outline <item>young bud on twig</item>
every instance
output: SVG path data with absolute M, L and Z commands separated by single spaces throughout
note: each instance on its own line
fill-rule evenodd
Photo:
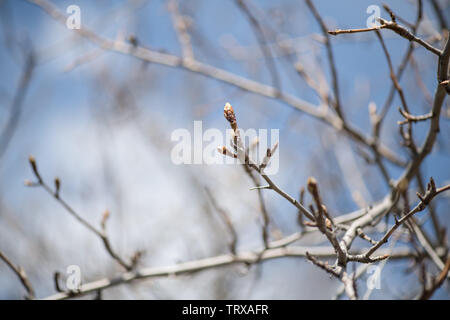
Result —
M 427 186 L 427 189 L 434 192 L 436 191 L 436 186 L 433 178 L 431 177 L 430 176 L 430 181 Z
M 110 214 L 109 210 L 105 210 L 102 216 L 101 225 L 101 226 L 104 231 L 106 227 L 106 223 L 110 215 Z
M 29 162 L 32 168 L 33 172 L 38 180 L 39 185 L 41 182 L 42 184 L 42 180 L 38 171 L 36 162 L 35 158 L 31 155 L 29 157 Z
M 30 155 L 29 158 L 29 162 L 32 167 L 33 171 L 37 171 L 36 162 L 35 158 L 33 157 L 35 156 Z
M 313 177 L 309 177 L 307 181 L 307 187 L 308 191 L 312 194 L 316 193 L 317 189 L 317 182 L 315 178 Z
M 30 155 L 29 158 L 29 162 L 31 166 L 34 173 L 36 174 L 37 170 L 37 166 L 36 161 L 34 157 L 35 156 Z
M 237 125 L 236 118 L 233 107 L 227 102 L 225 105 L 224 110 L 224 116 L 226 119 L 230 124 L 234 132 L 235 131 L 237 130 Z
M 262 162 L 260 166 L 261 169 L 264 169 L 267 165 L 269 163 L 270 159 L 273 155 L 277 149 L 278 147 L 278 141 L 273 147 L 272 149 L 268 148 L 267 148 L 266 152 L 266 156 L 264 157 Z

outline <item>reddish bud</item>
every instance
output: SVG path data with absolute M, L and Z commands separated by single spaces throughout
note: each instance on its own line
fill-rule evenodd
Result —
M 225 105 L 224 110 L 224 116 L 226 119 L 231 125 L 234 131 L 235 130 L 237 129 L 236 118 L 234 110 L 232 106 L 227 102 Z

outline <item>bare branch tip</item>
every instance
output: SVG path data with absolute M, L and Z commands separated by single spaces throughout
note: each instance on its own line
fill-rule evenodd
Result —
M 307 181 L 307 185 L 308 191 L 312 193 L 317 190 L 317 182 L 315 178 L 313 177 L 309 177 Z
M 229 122 L 233 129 L 234 130 L 238 129 L 237 128 L 236 119 L 235 113 L 233 108 L 229 102 L 227 102 L 224 107 L 224 116 L 228 122 Z

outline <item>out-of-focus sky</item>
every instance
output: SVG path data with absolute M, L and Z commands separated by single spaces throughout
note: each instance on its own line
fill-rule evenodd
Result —
M 28 272 L 40 298 L 53 293 L 52 273 L 73 264 L 81 266 L 84 281 L 91 281 L 120 271 L 106 254 L 99 240 L 80 225 L 40 188 L 26 188 L 23 181 L 34 178 L 27 162 L 28 155 L 33 154 L 45 179 L 51 182 L 56 175 L 62 180 L 61 194 L 87 219 L 97 225 L 105 208 L 111 211 L 108 227 L 114 244 L 122 254 L 130 256 L 137 249 L 145 250 L 143 266 L 160 266 L 220 254 L 226 250 L 226 235 L 214 213 L 206 215 L 203 186 L 208 186 L 232 216 L 239 234 L 239 249 L 254 249 L 260 247 L 258 204 L 251 182 L 240 168 L 231 166 L 175 165 L 170 161 L 171 133 L 178 128 L 193 130 L 193 120 L 203 120 L 203 128 L 227 129 L 222 106 L 228 101 L 234 106 L 241 128 L 280 129 L 280 170 L 274 178 L 289 194 L 296 195 L 308 176 L 315 176 L 323 187 L 324 200 L 334 214 L 345 213 L 358 208 L 351 196 L 354 186 L 368 202 L 379 201 L 388 190 L 375 168 L 363 169 L 361 178 L 353 174 L 353 167 L 365 168 L 351 141 L 315 120 L 279 102 L 242 91 L 226 84 L 178 69 L 143 63 L 130 56 L 101 51 L 89 41 L 81 39 L 38 7 L 27 1 L 0 1 L 1 18 L 0 67 L 0 129 L 7 121 L 10 105 L 24 67 L 23 47 L 31 47 L 38 58 L 16 131 L 0 162 L 0 249 Z M 142 298 L 330 298 L 339 284 L 301 258 L 270 261 L 247 272 L 236 268 L 217 274 L 211 271 L 190 277 L 150 281 L 105 292 L 105 297 Z M 180 11 L 192 18 L 192 38 L 196 59 L 269 85 L 271 78 L 248 21 L 233 1 L 192 0 L 180 2 Z M 391 86 L 386 59 L 374 34 L 332 37 L 344 109 L 348 119 L 368 136 L 371 132 L 367 105 L 372 102 L 381 108 Z M 63 13 L 72 3 L 81 7 L 81 25 L 109 39 L 125 38 L 132 33 L 143 46 L 180 55 L 180 49 L 165 1 L 71 1 L 52 1 Z M 325 49 L 317 40 L 321 31 L 303 1 L 254 1 L 266 23 L 277 30 L 277 40 L 294 39 L 300 61 L 313 70 L 317 64 L 316 56 L 330 81 Z M 381 5 L 385 1 L 365 0 L 314 1 L 329 29 L 366 27 L 368 5 Z M 440 134 L 434 150 L 421 168 L 424 178 L 434 177 L 439 186 L 450 180 L 448 141 L 450 130 L 448 117 L 442 116 Z M 374 290 L 372 298 L 393 298 L 410 296 L 416 275 L 403 273 L 406 264 L 391 262 L 384 268 L 382 290 Z M 298 230 L 295 209 L 277 195 L 267 192 L 265 198 L 274 221 L 285 235 Z M 282 89 L 314 104 L 320 103 L 316 96 L 284 61 L 276 59 Z M 399 146 L 400 138 L 396 122 L 402 119 L 396 110 L 400 103 L 397 95 L 382 129 L 381 140 L 406 159 L 409 152 Z M 408 67 L 401 81 L 414 114 L 428 113 L 429 106 L 416 82 L 413 69 Z M 422 48 L 416 48 L 415 55 L 422 81 L 432 95 L 436 86 L 436 57 Z M 0 299 L 20 298 L 23 290 L 13 274 L 0 262 Z M 390 31 L 382 31 L 394 66 L 399 65 L 409 43 Z M 416 14 L 415 1 L 387 1 L 390 7 L 404 19 L 413 22 Z M 428 1 L 424 1 L 424 21 L 419 32 L 438 32 L 435 15 Z M 442 222 L 448 226 L 448 197 L 435 201 Z M 429 125 L 416 124 L 416 139 L 421 142 Z M 96 57 L 67 71 L 76 60 L 89 53 Z M 126 98 L 122 105 L 118 105 L 114 90 L 122 90 Z M 392 178 L 399 178 L 400 169 L 387 165 Z M 441 289 L 435 297 L 448 298 L 448 291 Z M 441 1 L 448 18 L 449 2 Z M 383 10 L 382 17 L 389 18 Z

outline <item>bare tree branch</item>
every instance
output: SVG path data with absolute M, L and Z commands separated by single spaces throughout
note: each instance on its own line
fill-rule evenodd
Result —
M 388 21 L 380 18 L 381 25 L 376 27 L 365 28 L 357 29 L 351 29 L 343 30 L 339 29 L 332 31 L 327 32 L 332 35 L 347 34 L 355 33 L 376 31 L 382 29 L 389 29 L 393 31 L 409 41 L 413 41 L 419 44 L 431 52 L 439 56 L 442 54 L 441 50 L 434 47 L 430 44 L 418 37 L 413 34 L 408 30 L 404 27 L 392 21 Z
M 35 60 L 34 53 L 30 51 L 26 55 L 26 60 L 23 71 L 10 108 L 10 115 L 8 121 L 5 126 L 0 135 L 0 158 L 2 157 L 6 150 L 14 134 L 18 124 L 22 111 L 23 101 L 25 97 L 28 90 L 29 84 L 31 80 L 35 66 Z
M 25 271 L 22 267 L 14 265 L 8 257 L 6 256 L 0 251 L 0 259 L 4 261 L 8 266 L 17 276 L 22 284 L 26 290 L 28 294 L 26 297 L 28 299 L 34 299 L 35 295 L 34 290 L 27 276 Z
M 83 284 L 78 292 L 72 294 L 64 292 L 44 298 L 50 300 L 58 300 L 81 296 L 119 285 L 142 279 L 157 278 L 187 274 L 220 267 L 237 264 L 250 264 L 259 263 L 263 261 L 287 257 L 306 257 L 306 252 L 315 257 L 327 258 L 331 258 L 335 256 L 334 248 L 328 247 L 307 247 L 294 246 L 290 247 L 281 247 L 259 251 L 246 251 L 235 255 L 229 254 L 221 255 L 214 257 L 191 261 L 169 266 L 161 267 L 145 268 L 134 271 L 125 272 L 111 279 L 107 278 Z M 390 256 L 391 259 L 401 259 L 414 256 L 414 253 L 409 249 L 405 248 L 401 249 L 397 248 Z
M 99 36 L 86 28 L 83 27 L 78 30 L 73 30 L 81 36 L 88 39 L 103 49 L 133 56 L 144 61 L 150 62 L 170 67 L 179 68 L 221 81 L 237 87 L 244 90 L 269 98 L 280 100 L 285 104 L 295 109 L 303 112 L 333 127 L 339 132 L 343 132 L 356 142 L 370 148 L 374 145 L 374 141 L 370 138 L 366 137 L 356 129 L 349 124 L 341 122 L 342 120 L 319 109 L 311 103 L 302 100 L 297 97 L 287 93 L 281 92 L 275 88 L 237 75 L 232 73 L 195 60 L 191 60 L 187 61 L 174 55 L 159 52 L 148 49 L 144 47 L 131 45 L 118 41 L 110 41 Z M 26 0 L 38 6 L 61 23 L 65 24 L 66 16 L 62 13 L 52 4 L 45 0 Z M 392 163 L 399 166 L 404 166 L 404 161 L 385 146 L 381 144 L 375 146 L 375 151 Z

